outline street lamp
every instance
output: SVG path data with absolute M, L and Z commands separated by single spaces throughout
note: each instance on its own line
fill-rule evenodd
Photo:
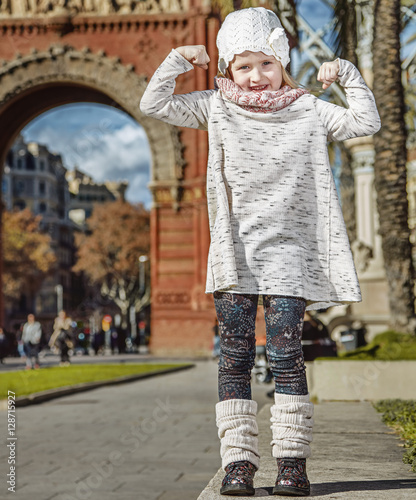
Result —
M 146 278 L 145 267 L 146 263 L 149 259 L 149 257 L 145 255 L 141 255 L 139 258 L 139 286 L 140 290 L 141 298 L 145 295 L 146 289 Z M 140 346 L 141 346 L 145 346 L 145 325 L 143 318 L 143 309 L 141 309 L 139 317 L 139 353 L 140 351 Z M 146 351 L 145 347 L 143 347 L 144 351 Z
M 149 259 L 147 255 L 142 255 L 138 258 L 139 264 L 139 293 L 142 297 L 145 292 L 145 264 Z M 131 336 L 133 343 L 137 336 L 136 310 L 135 305 L 131 305 L 129 312 L 131 329 Z M 140 351 L 140 346 L 144 338 L 144 329 L 140 327 L 139 334 L 138 345 Z
M 55 291 L 57 295 L 57 309 L 58 315 L 63 309 L 63 286 L 59 284 L 55 286 Z
M 144 255 L 141 255 L 138 260 L 139 260 L 139 285 L 140 293 L 143 295 L 145 292 L 145 263 L 149 260 L 148 256 Z

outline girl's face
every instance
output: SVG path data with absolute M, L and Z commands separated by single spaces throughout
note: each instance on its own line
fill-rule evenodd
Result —
M 233 81 L 242 88 L 243 91 L 253 91 L 257 92 L 268 91 L 276 91 L 280 89 L 283 81 L 282 68 L 280 63 L 272 56 L 268 56 L 261 52 L 253 52 L 247 51 L 235 56 L 230 65 L 230 69 Z

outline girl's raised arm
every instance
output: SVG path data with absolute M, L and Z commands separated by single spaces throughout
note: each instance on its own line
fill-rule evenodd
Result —
M 206 70 L 208 69 L 208 63 L 211 61 L 206 51 L 205 46 L 201 45 L 193 45 L 191 46 L 183 46 L 176 48 L 176 51 L 180 53 L 186 60 L 194 65 L 202 68 Z
M 355 137 L 366 136 L 374 134 L 380 129 L 380 120 L 373 94 L 366 84 L 358 70 L 353 64 L 346 60 L 339 59 L 329 63 L 324 63 L 321 68 L 318 74 L 318 80 L 323 82 L 323 88 L 328 88 L 334 81 L 338 79 L 341 86 L 343 86 L 346 94 L 348 108 L 329 103 L 321 99 L 317 99 L 316 104 L 317 111 L 328 132 L 329 139 L 334 140 L 341 141 Z
M 173 95 L 176 84 L 175 80 L 180 74 L 185 73 L 193 69 L 193 64 L 203 68 L 208 68 L 209 58 L 204 46 L 184 46 L 172 51 L 159 67 L 151 79 L 140 102 L 140 109 L 144 114 L 176 126 L 195 128 L 206 130 L 210 109 L 210 98 L 215 90 L 194 92 L 187 94 Z

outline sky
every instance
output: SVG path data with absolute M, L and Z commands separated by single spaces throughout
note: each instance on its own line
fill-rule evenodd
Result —
M 33 141 L 46 145 L 52 152 L 62 154 L 65 167 L 72 170 L 75 166 L 92 177 L 97 182 L 108 180 L 127 180 L 130 184 L 126 194 L 127 200 L 133 203 L 141 202 L 149 209 L 151 205 L 151 196 L 147 186 L 150 180 L 150 171 L 151 155 L 146 135 L 142 127 L 124 112 L 103 105 L 83 103 L 58 107 L 39 116 L 21 131 L 26 142 Z M 331 9 L 326 5 L 324 0 L 298 0 L 298 10 L 313 28 L 317 29 L 330 19 Z M 296 56 L 293 62 L 296 67 Z
M 125 196 L 129 201 L 135 203 L 139 202 L 144 203 L 146 207 L 150 209 L 151 197 L 148 188 L 151 156 L 146 135 L 143 128 L 127 114 L 109 106 L 94 104 L 80 103 L 57 107 L 39 116 L 23 129 L 22 134 L 26 142 L 32 141 L 47 145 L 52 152 L 61 154 L 66 168 L 71 169 L 76 167 L 90 176 L 97 182 L 102 182 L 106 180 L 127 180 L 130 184 Z

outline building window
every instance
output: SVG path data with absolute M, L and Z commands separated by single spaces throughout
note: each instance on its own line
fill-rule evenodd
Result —
M 39 181 L 39 194 L 44 195 L 46 193 L 46 189 L 45 182 L 41 181 L 40 183 Z
M 16 182 L 16 195 L 19 195 L 25 192 L 25 185 L 24 181 L 20 180 Z
M 35 170 L 35 166 L 36 168 L 34 157 L 30 154 L 29 153 L 26 157 L 26 169 L 29 170 Z
M 39 205 L 39 212 L 41 213 L 45 213 L 47 209 L 47 205 L 43 202 L 42 201 Z
M 35 196 L 34 195 L 34 182 L 33 178 L 30 178 L 25 181 L 25 194 L 31 197 Z
M 23 160 L 20 158 L 18 158 L 17 163 L 17 169 L 22 169 L 23 167 Z
M 6 162 L 10 168 L 13 168 L 14 164 L 14 155 L 12 150 L 9 150 L 8 155 L 7 153 L 7 158 Z
M 15 201 L 13 206 L 15 207 L 13 208 L 20 210 L 24 210 L 26 208 L 26 204 L 25 201 L 21 200 L 17 200 L 19 201 Z
M 40 160 L 39 163 L 39 167 L 40 171 L 44 171 L 45 169 L 45 164 L 44 160 Z

